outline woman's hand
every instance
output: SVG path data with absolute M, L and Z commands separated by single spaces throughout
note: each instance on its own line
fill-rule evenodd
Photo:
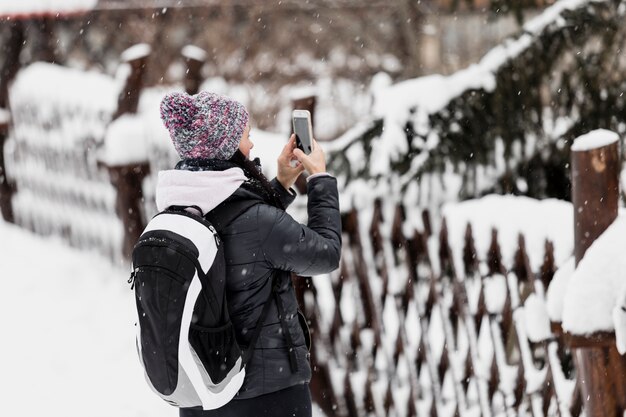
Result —
M 313 139 L 313 149 L 311 153 L 307 155 L 301 150 L 297 148 L 293 151 L 294 154 L 298 160 L 311 175 L 326 172 L 326 164 L 325 155 L 322 149 L 318 144 L 316 140 Z
M 277 162 L 278 168 L 277 179 L 286 190 L 289 190 L 299 176 L 304 170 L 304 166 L 299 162 L 294 153 L 296 146 L 296 139 L 295 134 L 292 134 L 287 144 L 286 144 L 278 158 Z

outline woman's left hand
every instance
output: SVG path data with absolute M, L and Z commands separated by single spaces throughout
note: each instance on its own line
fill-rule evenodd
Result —
M 295 157 L 293 153 L 294 149 L 296 149 L 296 139 L 295 134 L 292 134 L 288 142 L 283 149 L 277 160 L 278 170 L 277 179 L 286 190 L 289 190 L 295 182 L 300 174 L 304 171 L 304 167 L 302 165 Z

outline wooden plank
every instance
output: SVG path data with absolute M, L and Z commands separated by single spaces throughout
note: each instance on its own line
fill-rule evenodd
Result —
M 8 222 L 14 222 L 14 216 L 12 204 L 12 197 L 15 191 L 14 184 L 10 183 L 6 171 L 4 156 L 4 144 L 8 136 L 8 123 L 0 123 L 0 212 L 4 220 Z
M 502 259 L 500 247 L 498 241 L 498 230 L 494 227 L 491 232 L 491 241 L 487 256 L 487 262 L 489 269 L 490 275 L 499 274 L 506 276 L 505 268 L 503 264 Z
M 346 403 L 347 413 L 348 417 L 359 417 L 359 412 L 356 403 L 355 398 L 354 391 L 352 387 L 352 383 L 350 377 L 350 373 L 346 371 L 344 381 L 344 398 Z
M 592 334 L 584 335 L 577 335 L 565 332 L 567 333 L 564 334 L 566 342 L 570 348 L 574 349 L 579 348 L 592 348 L 596 347 L 601 348 L 607 347 L 615 345 L 615 334 L 612 332 L 596 332 Z
M 540 270 L 539 277 L 543 285 L 544 289 L 548 290 L 547 289 L 556 271 L 556 267 L 554 253 L 554 245 L 550 240 L 546 239 L 545 244 L 544 261 L 542 265 Z
M 463 258 L 465 269 L 465 273 L 467 277 L 478 271 L 478 257 L 473 236 L 472 225 L 468 222 L 466 228 L 464 242 L 463 254 Z

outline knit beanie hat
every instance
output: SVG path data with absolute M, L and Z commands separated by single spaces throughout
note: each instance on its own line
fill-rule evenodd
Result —
M 229 160 L 237 150 L 244 131 L 249 119 L 248 111 L 242 104 L 228 97 L 204 91 L 192 96 L 186 93 L 175 92 L 167 95 L 163 98 L 160 107 L 161 118 L 169 132 L 175 148 L 181 159 L 212 159 Z

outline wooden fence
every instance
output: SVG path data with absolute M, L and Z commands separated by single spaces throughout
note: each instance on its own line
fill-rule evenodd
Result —
M 125 51 L 120 60 L 128 68 L 125 84 L 119 87 L 114 79 L 105 75 L 79 71 L 43 63 L 36 63 L 23 70 L 11 89 L 11 112 L 0 112 L 0 163 L 0 211 L 5 219 L 42 235 L 57 235 L 73 246 L 98 251 L 116 261 L 126 259 L 146 222 L 146 217 L 154 214 L 153 191 L 144 198 L 144 180 L 149 181 L 148 188 L 155 182 L 151 174 L 171 164 L 171 159 L 160 149 L 148 151 L 148 160 L 124 164 L 104 163 L 100 158 L 109 126 L 123 115 L 137 113 L 149 51 L 146 47 L 137 46 Z M 188 91 L 198 86 L 200 78 L 199 51 L 192 50 L 195 54 L 186 58 Z M 42 77 L 47 79 L 39 88 L 37 83 Z M 144 138 L 129 138 L 139 142 Z
M 552 243 L 546 240 L 544 262 L 539 271 L 531 270 L 524 239 L 521 233 L 514 262 L 508 266 L 503 262 L 497 230 L 493 230 L 491 245 L 487 253 L 476 253 L 471 224 L 467 226 L 461 272 L 455 268 L 445 220 L 434 241 L 429 212 L 423 211 L 424 228 L 407 234 L 404 225 L 406 208 L 398 205 L 394 211 L 383 210 L 383 203 L 377 200 L 372 216 L 367 216 L 353 210 L 344 216 L 344 251 L 340 271 L 332 275 L 334 307 L 331 320 L 324 320 L 321 305 L 330 301 L 320 300 L 312 281 L 304 289 L 301 299 L 314 334 L 312 358 L 315 368 L 312 389 L 315 400 L 328 416 L 442 416 L 465 415 L 487 416 L 508 415 L 558 416 L 579 415 L 581 403 L 575 394 L 570 355 L 561 335 L 548 332 L 539 340 L 529 338 L 526 329 L 525 302 L 531 298 L 534 305 L 544 303 L 546 290 L 555 271 L 554 250 Z M 348 298 L 355 303 L 352 317 L 346 318 L 345 302 Z M 551 329 L 545 314 L 544 329 Z
M 526 235 L 519 233 L 513 257 L 501 254 L 514 252 L 502 246 L 499 230 L 492 229 L 488 250 L 479 251 L 474 236 L 486 233 L 467 223 L 463 245 L 450 234 L 444 217 L 435 231 L 429 212 L 376 200 L 373 209 L 350 210 L 343 218 L 344 243 L 341 269 L 331 275 L 332 289 L 321 295 L 312 280 L 297 286 L 300 302 L 313 330 L 313 353 L 314 376 L 311 385 L 314 399 L 328 416 L 350 417 L 365 416 L 534 416 L 622 416 L 625 410 L 626 360 L 617 352 L 614 332 L 579 335 L 564 332 L 559 322 L 549 322 L 546 294 L 558 266 L 555 257 L 556 249 L 550 239 L 544 242 L 542 263 L 536 263 L 537 248 L 533 248 L 534 261 L 531 265 Z M 608 145 L 572 153 L 574 253 L 578 262 L 591 245 L 617 217 L 620 164 L 618 141 Z M 422 226 L 416 229 L 406 217 L 422 216 Z

